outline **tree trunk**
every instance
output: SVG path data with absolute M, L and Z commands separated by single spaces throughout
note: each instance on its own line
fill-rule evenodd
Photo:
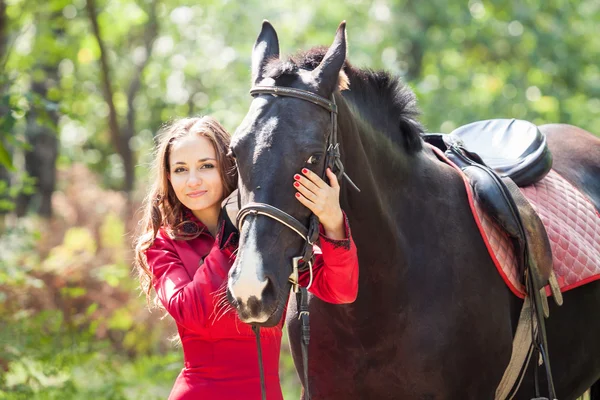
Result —
M 56 111 L 49 111 L 39 107 L 31 108 L 27 115 L 26 139 L 31 148 L 25 152 L 25 168 L 28 175 L 35 179 L 35 192 L 30 195 L 22 193 L 18 196 L 15 213 L 20 217 L 26 214 L 30 209 L 45 218 L 50 218 L 52 214 L 51 198 L 56 184 L 56 163 L 59 145 L 57 131 L 59 115 Z M 59 82 L 58 64 L 41 59 L 35 68 L 43 71 L 43 80 L 32 82 L 31 90 L 34 95 L 41 99 L 46 99 L 49 87 Z M 56 12 L 48 15 L 48 22 L 51 26 L 52 37 L 59 38 L 65 34 L 59 19 L 62 18 L 62 13 Z M 45 32 L 39 32 L 40 37 Z M 39 123 L 45 121 L 44 125 Z
M 19 217 L 25 215 L 29 208 L 31 202 L 33 201 L 32 210 L 44 218 L 50 218 L 52 214 L 51 198 L 56 184 L 56 164 L 59 144 L 56 130 L 38 123 L 40 116 L 39 110 L 32 109 L 27 116 L 27 123 L 26 138 L 31 147 L 25 154 L 25 167 L 27 174 L 35 179 L 35 193 L 31 195 L 21 193 L 18 198 L 16 212 Z M 48 81 L 58 81 L 58 73 L 57 66 L 45 67 L 46 77 L 43 82 L 34 82 L 31 91 L 42 98 L 46 98 L 48 87 Z M 57 112 L 52 112 L 45 118 L 49 118 L 55 127 L 58 123 L 58 116 Z
M 7 22 L 6 11 L 6 4 L 4 0 L 0 0 L 0 65 L 2 68 L 0 71 L 4 71 L 5 62 L 8 55 L 6 54 L 8 36 L 6 26 Z M 10 184 L 10 175 L 8 170 L 0 163 L 0 182 L 4 182 L 7 188 Z M 4 103 L 0 102 L 0 122 L 8 115 L 9 109 Z M 0 93 L 6 93 L 7 84 L 5 75 L 0 78 Z M 9 211 L 0 209 L 0 234 L 2 233 L 3 229 L 2 230 L 4 215 Z M 8 198 L 7 193 L 0 191 L 0 200 L 5 200 Z
M 6 5 L 5 0 L 0 0 L 0 61 L 3 63 L 0 65 L 4 66 L 4 61 L 7 55 L 6 53 L 5 55 L 7 42 L 8 41 L 6 25 L 7 24 L 6 9 Z
M 135 160 L 129 144 L 135 133 L 135 113 L 134 100 L 141 86 L 141 77 L 150 57 L 154 41 L 158 34 L 158 24 L 156 16 L 157 0 L 153 0 L 148 11 L 149 19 L 145 29 L 143 40 L 146 51 L 146 59 L 140 64 L 131 80 L 127 93 L 127 113 L 125 125 L 120 125 L 114 103 L 110 69 L 106 54 L 106 48 L 100 31 L 95 0 L 86 0 L 86 6 L 92 29 L 100 50 L 100 64 L 104 97 L 109 109 L 109 128 L 113 146 L 122 159 L 125 176 L 122 189 L 129 194 L 133 190 L 135 181 Z

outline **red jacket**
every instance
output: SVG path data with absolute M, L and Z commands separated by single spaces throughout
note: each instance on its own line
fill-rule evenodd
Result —
M 178 376 L 169 398 L 174 400 L 187 399 L 214 399 L 225 400 L 250 399 L 261 399 L 256 340 L 250 325 L 242 323 L 233 309 L 223 303 L 227 274 L 235 259 L 235 246 L 228 240 L 221 250 L 219 246 L 223 232 L 222 227 L 215 240 L 206 230 L 193 240 L 173 240 L 164 229 L 160 230 L 153 244 L 146 252 L 149 267 L 155 276 L 154 287 L 161 302 L 176 322 L 184 353 L 184 368 Z M 310 292 L 327 302 L 339 304 L 353 302 L 357 296 L 358 284 L 358 262 L 356 250 L 345 215 L 346 240 L 333 240 L 324 236 L 321 227 L 320 248 L 315 248 L 316 257 L 313 269 L 314 279 Z M 283 400 L 279 380 L 279 359 L 283 319 L 276 327 L 261 329 L 261 342 L 268 400 Z M 301 285 L 308 285 L 308 272 L 300 276 Z

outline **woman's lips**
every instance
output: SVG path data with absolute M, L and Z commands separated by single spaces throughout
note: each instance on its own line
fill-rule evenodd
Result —
M 195 191 L 187 194 L 187 196 L 193 198 L 197 198 L 202 196 L 208 191 Z

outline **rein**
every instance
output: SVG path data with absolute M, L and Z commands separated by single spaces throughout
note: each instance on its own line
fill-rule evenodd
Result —
M 317 216 L 311 213 L 308 228 L 295 218 L 283 211 L 273 206 L 263 203 L 251 202 L 240 208 L 236 220 L 237 228 L 241 229 L 244 219 L 249 215 L 264 215 L 288 227 L 302 237 L 305 243 L 301 256 L 292 257 L 292 272 L 288 279 L 297 298 L 298 317 L 301 321 L 301 344 L 305 391 L 305 399 L 310 400 L 310 395 L 308 379 L 308 347 L 310 339 L 310 329 L 307 291 L 312 284 L 314 255 L 313 246 L 318 238 L 319 232 L 319 220 Z M 337 113 L 338 109 L 333 94 L 331 101 L 314 93 L 299 89 L 274 86 L 255 86 L 249 92 L 253 96 L 266 94 L 275 96 L 291 97 L 308 101 L 323 108 L 331 114 L 331 131 L 327 138 L 325 163 L 321 178 L 325 178 L 325 172 L 328 167 L 338 176 L 338 180 L 344 177 L 355 190 L 361 192 L 344 171 L 337 139 Z M 257 324 L 252 326 L 257 340 L 259 368 L 260 374 L 262 399 L 266 400 L 266 393 L 260 341 L 260 328 Z M 310 274 L 309 285 L 305 288 L 299 285 L 299 273 L 307 270 Z

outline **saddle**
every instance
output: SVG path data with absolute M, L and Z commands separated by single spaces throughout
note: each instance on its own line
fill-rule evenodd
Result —
M 519 274 L 527 287 L 526 279 L 533 280 L 538 291 L 548 284 L 552 278 L 552 258 L 549 241 L 543 224 L 529 203 L 521 193 L 518 187 L 530 185 L 542 179 L 552 168 L 552 156 L 547 146 L 545 137 L 533 123 L 520 120 L 497 119 L 475 122 L 456 129 L 448 135 L 436 134 L 424 134 L 425 141 L 437 147 L 468 176 L 475 196 L 488 215 L 510 236 L 519 259 Z M 548 315 L 547 301 L 543 309 Z M 560 289 L 558 291 L 557 302 L 561 299 Z
M 550 170 L 552 166 L 552 156 L 547 146 L 546 138 L 535 125 L 527 121 L 512 119 L 495 119 L 475 122 L 458 128 L 448 135 L 447 139 L 460 144 L 470 152 L 478 155 L 484 162 L 489 167 L 502 177 L 508 177 L 520 187 L 528 186 L 542 179 Z
M 475 197 L 485 211 L 509 236 L 513 244 L 518 261 L 519 274 L 534 306 L 538 327 L 538 334 L 535 341 L 539 347 L 550 383 L 552 382 L 548 356 L 544 317 L 549 317 L 549 308 L 544 287 L 549 284 L 556 303 L 562 305 L 562 295 L 552 268 L 552 254 L 547 234 L 544 225 L 530 204 L 520 191 L 519 187 L 530 185 L 542 179 L 552 168 L 552 156 L 547 146 L 545 137 L 534 124 L 527 121 L 511 119 L 496 119 L 476 122 L 460 127 L 447 135 L 437 134 L 427 134 L 423 137 L 425 141 L 445 152 L 446 157 L 459 167 L 469 179 Z

